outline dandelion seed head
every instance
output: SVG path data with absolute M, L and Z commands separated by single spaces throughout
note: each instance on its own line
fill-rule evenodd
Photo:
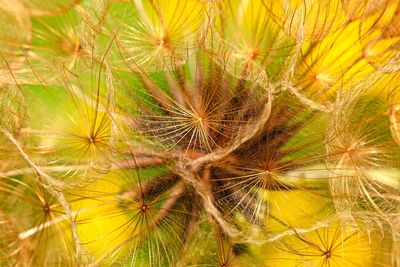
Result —
M 238 0 L 205 1 L 201 0 L 98 1 L 29 0 L 12 3 L 0 0 L 0 146 L 0 266 L 242 266 L 395 266 L 398 262 L 400 188 L 399 63 L 400 36 L 399 25 L 400 3 L 396 0 L 300 0 L 278 1 Z

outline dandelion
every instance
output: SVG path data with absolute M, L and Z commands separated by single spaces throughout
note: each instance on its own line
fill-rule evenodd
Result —
M 398 78 L 399 73 L 399 2 L 394 0 L 307 0 L 301 1 L 205 0 L 134 0 L 72 1 L 24 0 L 11 3 L 0 1 L 0 190 L 0 266 L 213 266 L 228 267 L 251 266 L 397 266 L 399 262 L 400 184 L 399 180 L 400 110 Z
M 17 265 L 28 266 L 46 263 L 52 265 L 72 264 L 73 260 L 63 255 L 72 253 L 72 239 L 67 216 L 61 205 L 53 195 L 42 185 L 42 181 L 36 182 L 31 178 L 27 177 L 23 180 L 16 178 L 1 178 L 2 189 L 0 191 L 2 203 L 2 219 L 1 223 L 2 235 L 3 236 L 1 258 L 11 265 Z
M 377 236 L 370 237 L 367 233 L 358 231 L 352 228 L 348 225 L 341 225 L 337 222 L 330 226 L 304 234 L 298 233 L 290 239 L 289 238 L 277 246 L 277 255 L 266 261 L 272 264 L 285 264 L 305 266 L 358 266 L 362 264 L 368 266 L 373 266 L 377 259 L 377 251 L 382 250 L 379 246 L 379 242 Z
M 201 36 L 196 36 L 206 20 L 207 5 L 199 1 L 184 0 L 186 1 L 149 1 L 148 3 L 137 1 L 128 6 L 127 12 L 135 14 L 136 20 L 131 20 L 126 22 L 116 18 L 117 22 L 121 25 L 121 34 L 117 41 L 122 58 L 122 62 L 127 64 L 131 68 L 136 69 L 145 68 L 146 70 L 157 69 L 170 69 L 175 67 L 184 63 L 190 50 L 196 48 L 196 39 Z

